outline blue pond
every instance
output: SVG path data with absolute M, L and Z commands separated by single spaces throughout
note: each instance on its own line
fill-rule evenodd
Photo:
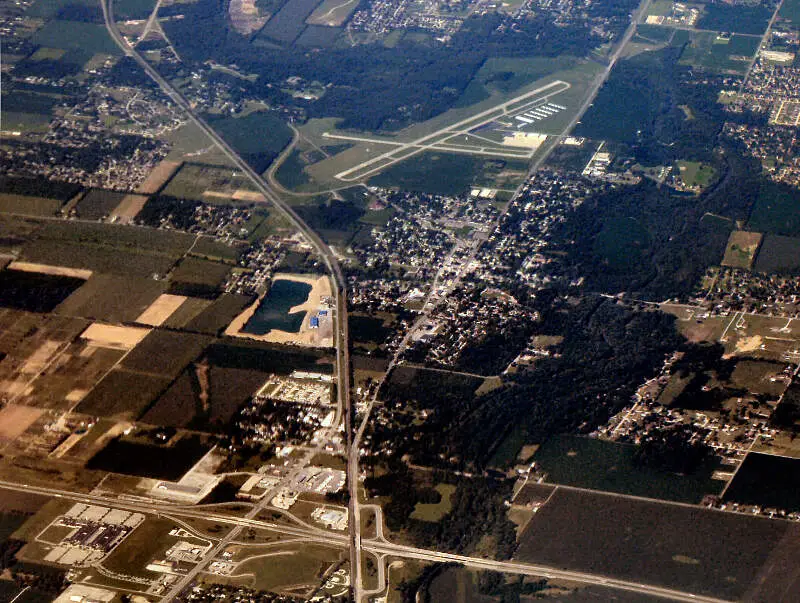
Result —
M 246 333 L 257 335 L 263 335 L 274 329 L 294 333 L 299 332 L 303 320 L 305 316 L 305 312 L 288 313 L 291 308 L 306 301 L 312 288 L 310 284 L 286 280 L 276 280 L 252 316 L 247 322 L 242 330 Z

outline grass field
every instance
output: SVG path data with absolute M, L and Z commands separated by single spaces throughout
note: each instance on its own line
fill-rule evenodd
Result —
M 342 554 L 340 550 L 316 545 L 305 545 L 301 547 L 273 547 L 274 553 L 268 553 L 261 557 L 256 557 L 237 566 L 236 573 L 240 575 L 249 574 L 253 575 L 252 586 L 258 590 L 283 590 L 295 586 L 303 586 L 316 587 L 321 581 L 322 575 L 333 563 L 337 562 Z
M 225 194 L 224 204 L 238 204 L 233 199 L 233 194 L 238 190 L 254 191 L 252 184 L 242 172 L 226 167 L 189 163 L 185 163 L 169 181 L 161 194 L 182 199 L 200 200 L 211 203 L 223 201 L 215 196 L 203 195 L 207 191 Z M 240 202 L 244 206 L 253 202 Z
M 50 114 L 31 113 L 3 111 L 3 130 L 16 131 L 27 133 L 43 133 L 47 131 L 51 118 Z
M 458 195 L 464 193 L 473 186 L 487 186 L 501 188 L 513 188 L 521 181 L 525 174 L 524 164 L 513 163 L 513 169 L 506 170 L 507 161 L 482 158 L 468 155 L 439 152 L 423 152 L 405 161 L 397 163 L 385 171 L 369 179 L 369 185 L 390 188 L 446 195 Z
M 724 483 L 710 479 L 717 464 L 709 462 L 690 475 L 680 475 L 639 466 L 634 462 L 635 446 L 595 439 L 572 436 L 554 436 L 544 443 L 533 457 L 547 475 L 546 482 L 680 502 L 699 503 L 704 495 L 720 493 Z
M 146 570 L 146 566 L 152 561 L 163 558 L 164 553 L 179 539 L 169 535 L 169 531 L 175 527 L 174 523 L 165 519 L 150 517 L 137 527 L 103 562 L 103 566 L 108 570 L 122 574 L 150 578 L 156 578 L 158 574 Z
M 761 243 L 762 237 L 761 233 L 736 230 L 732 232 L 729 238 L 721 264 L 725 266 L 744 269 L 750 269 L 752 265 Z
M 437 503 L 417 503 L 410 518 L 430 522 L 437 522 L 450 512 L 452 508 L 451 498 L 456 490 L 456 486 L 451 484 L 437 484 L 434 489 L 441 495 L 441 500 Z
M 800 238 L 795 238 L 769 234 L 765 237 L 757 256 L 755 266 L 755 270 L 759 272 L 770 273 L 796 274 L 800 269 Z
M 230 263 L 235 263 L 247 246 L 240 244 L 229 244 L 223 241 L 215 239 L 211 237 L 200 237 L 192 249 L 191 255 L 217 260 Z
M 152 11 L 156 3 L 156 0 L 116 0 L 114 3 L 114 14 L 119 20 L 142 19 L 146 19 Z
M 262 172 L 291 140 L 292 134 L 287 125 L 275 114 L 271 112 L 254 112 L 242 117 L 210 117 L 209 122 L 216 131 L 257 171 Z
M 668 42 L 672 36 L 674 30 L 668 27 L 644 24 L 638 24 L 636 35 L 633 39 L 633 42 L 641 42 L 653 44 L 662 44 Z
M 700 162 L 684 161 L 678 161 L 676 164 L 678 168 L 682 182 L 687 187 L 691 188 L 704 189 L 710 184 L 715 174 L 714 168 L 709 165 Z
M 763 394 L 777 398 L 786 388 L 785 382 L 781 379 L 771 380 L 775 377 L 780 376 L 786 365 L 783 363 L 744 359 L 738 361 L 731 376 L 730 381 L 734 386 L 744 388 L 755 394 Z
M 302 158 L 302 153 L 296 149 L 293 150 L 276 171 L 275 176 L 280 183 L 285 187 L 289 189 L 296 189 L 310 182 L 308 175 L 305 171 L 305 167 L 308 165 Z
M 791 527 L 789 523 L 692 507 L 620 498 L 615 496 L 558 489 L 546 504 L 536 513 L 523 534 L 516 556 L 518 560 L 590 572 L 733 600 L 738 599 L 754 585 L 760 572 Z
M 341 26 L 357 7 L 360 2 L 357 0 L 324 0 L 311 14 L 306 20 L 306 23 L 313 25 L 322 25 L 330 27 L 336 27 Z

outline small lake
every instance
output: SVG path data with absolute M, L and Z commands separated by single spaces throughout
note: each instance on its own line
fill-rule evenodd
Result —
M 310 284 L 286 280 L 276 280 L 252 316 L 241 331 L 255 335 L 263 335 L 274 329 L 292 333 L 298 333 L 306 313 L 302 312 L 289 313 L 290 309 L 305 302 L 312 288 Z

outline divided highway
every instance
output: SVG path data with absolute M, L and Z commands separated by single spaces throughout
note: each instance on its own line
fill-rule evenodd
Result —
M 114 19 L 113 0 L 100 0 L 106 29 L 115 43 L 128 57 L 132 58 L 172 101 L 184 111 L 191 121 L 201 129 L 238 169 L 244 173 L 260 193 L 282 213 L 306 238 L 323 261 L 334 281 L 333 289 L 336 309 L 336 334 L 335 341 L 337 361 L 337 413 L 333 426 L 339 426 L 343 415 L 349 456 L 353 433 L 350 388 L 350 370 L 346 283 L 340 264 L 332 250 L 269 185 L 249 164 L 196 113 L 186 98 L 164 78 L 130 45 L 120 32 Z M 357 488 L 358 480 L 357 463 L 348 463 L 348 482 L 350 490 L 351 562 L 353 569 L 353 583 L 357 601 L 359 600 L 361 563 L 360 540 L 360 522 L 357 517 Z

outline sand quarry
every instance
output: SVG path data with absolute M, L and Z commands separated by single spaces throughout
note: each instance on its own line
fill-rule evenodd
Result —
M 243 328 L 256 311 L 261 303 L 263 296 L 258 299 L 231 322 L 225 332 L 226 335 L 273 343 L 291 344 L 316 347 L 332 347 L 333 340 L 332 320 L 325 321 L 319 328 L 311 328 L 309 318 L 320 309 L 328 307 L 322 301 L 332 296 L 331 282 L 327 276 L 291 274 L 281 274 L 274 278 L 273 282 L 283 280 L 306 283 L 312 287 L 305 302 L 291 308 L 287 314 L 301 312 L 305 313 L 299 332 L 295 333 L 274 329 L 263 335 L 259 335 L 243 332 Z

